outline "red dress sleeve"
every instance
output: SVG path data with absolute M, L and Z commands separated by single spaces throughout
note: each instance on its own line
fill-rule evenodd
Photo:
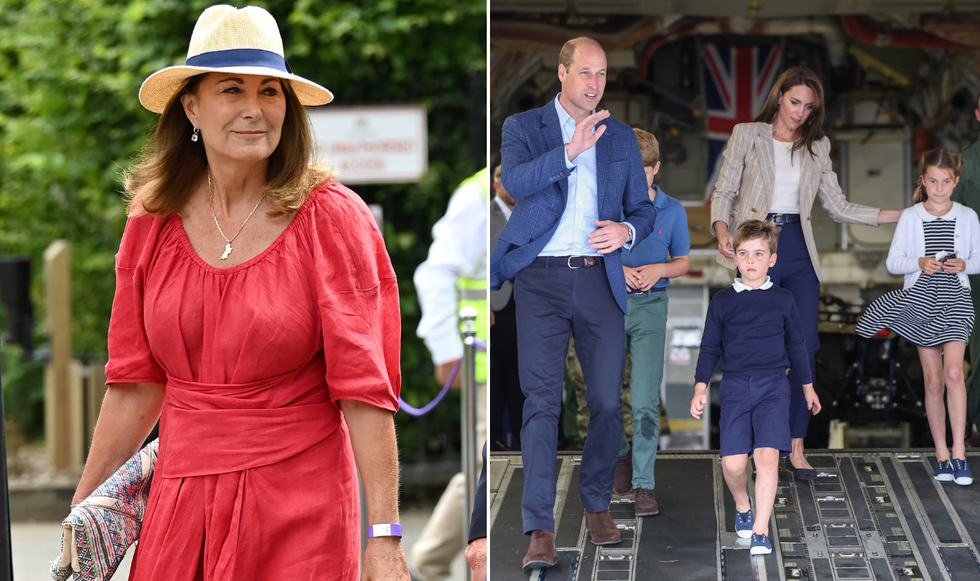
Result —
M 154 245 L 164 222 L 148 214 L 128 219 L 115 261 L 116 287 L 110 319 L 108 338 L 109 361 L 106 365 L 106 383 L 146 383 L 167 384 L 167 375 L 151 352 L 144 323 L 144 283 L 147 267 L 153 256 Z
M 327 182 L 312 193 L 311 221 L 314 273 L 322 322 L 327 385 L 333 401 L 352 398 L 393 412 L 397 412 L 400 389 L 400 340 L 401 330 L 398 289 L 395 274 L 372 212 L 358 195 L 337 182 Z

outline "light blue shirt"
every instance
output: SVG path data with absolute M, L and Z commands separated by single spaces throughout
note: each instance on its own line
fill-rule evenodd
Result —
M 599 220 L 597 190 L 596 153 L 594 146 L 578 154 L 574 161 L 569 161 L 566 149 L 565 154 L 566 166 L 571 172 L 568 178 L 568 195 L 565 209 L 554 234 L 539 254 L 541 256 L 600 256 L 597 250 L 592 248 L 588 241 L 589 235 L 597 229 L 592 220 Z M 576 123 L 564 109 L 560 103 L 560 93 L 553 101 L 558 114 L 564 144 L 568 145 L 574 134 Z M 626 223 L 630 230 L 631 238 L 635 235 L 632 225 Z M 631 244 L 623 246 L 628 248 Z

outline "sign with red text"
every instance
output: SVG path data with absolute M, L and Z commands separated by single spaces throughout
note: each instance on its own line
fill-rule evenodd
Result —
M 427 170 L 427 128 L 425 107 L 421 106 L 331 107 L 308 109 L 317 149 L 316 156 L 319 161 L 328 161 L 338 174 L 338 181 L 345 184 L 403 183 L 419 181 Z

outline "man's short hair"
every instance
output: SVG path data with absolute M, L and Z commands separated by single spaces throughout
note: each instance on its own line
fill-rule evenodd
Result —
M 603 50 L 600 44 L 592 38 L 584 37 L 578 37 L 567 41 L 563 46 L 560 52 L 559 59 L 559 63 L 564 66 L 565 70 L 568 71 L 572 65 L 575 52 L 578 47 L 584 45 L 591 46 Z
M 502 181 L 502 166 L 498 164 L 495 168 L 493 174 L 493 182 L 498 183 Z
M 733 245 L 736 251 L 743 242 L 755 239 L 761 239 L 766 243 L 771 254 L 775 254 L 777 249 L 779 229 L 774 223 L 760 220 L 748 220 L 739 225 L 735 231 L 733 238 Z
M 654 167 L 659 161 L 659 143 L 654 135 L 640 128 L 634 128 L 634 132 L 637 138 L 642 160 L 645 167 Z

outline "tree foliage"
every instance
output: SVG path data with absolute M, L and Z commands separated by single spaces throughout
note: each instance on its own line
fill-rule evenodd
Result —
M 126 218 L 119 176 L 142 143 L 156 116 L 141 107 L 136 96 L 142 80 L 156 69 L 183 62 L 195 18 L 211 3 L 195 0 L 0 0 L 0 254 L 29 253 L 35 261 L 32 294 L 38 307 L 42 306 L 41 255 L 51 242 L 62 237 L 72 242 L 73 346 L 78 355 L 104 356 L 109 315 L 114 288 L 113 261 Z M 413 333 L 420 317 L 411 279 L 415 266 L 425 258 L 432 223 L 441 215 L 456 184 L 483 166 L 467 148 L 469 120 L 473 112 L 485 116 L 484 94 L 474 97 L 470 82 L 485 75 L 486 4 L 481 0 L 340 0 L 327 3 L 311 0 L 271 0 L 257 3 L 274 14 L 282 31 L 287 58 L 294 71 L 333 90 L 339 105 L 423 103 L 429 114 L 429 171 L 420 183 L 355 188 L 370 203 L 382 203 L 386 219 L 384 234 L 400 280 L 403 332 L 403 374 L 406 399 L 424 399 L 434 390 L 428 353 Z

